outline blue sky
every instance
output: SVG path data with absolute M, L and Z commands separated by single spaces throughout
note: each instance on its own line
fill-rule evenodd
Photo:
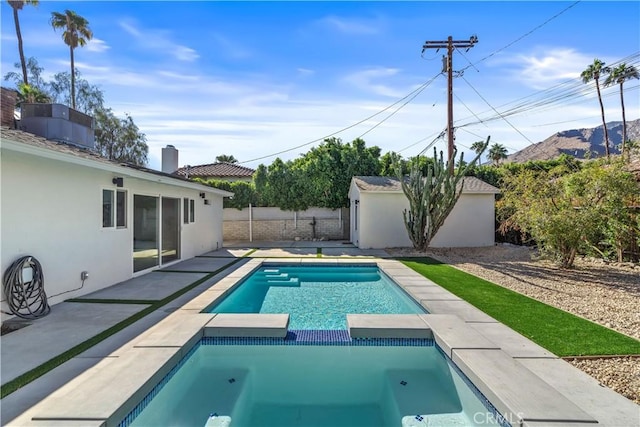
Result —
M 87 46 L 76 50 L 76 65 L 85 78 L 105 91 L 106 103 L 118 116 L 128 112 L 148 138 L 150 167 L 160 168 L 161 148 L 170 143 L 180 150 L 179 165 L 212 163 L 219 154 L 232 154 L 250 168 L 276 159 L 268 156 L 325 137 L 379 112 L 429 82 L 417 96 L 382 123 L 378 124 L 408 99 L 374 117 L 335 135 L 346 142 L 362 135 L 368 146 L 377 145 L 383 152 L 398 151 L 406 158 L 417 154 L 433 141 L 440 150 L 447 144 L 437 137 L 447 124 L 446 76 L 440 75 L 443 51 L 421 50 L 425 40 L 467 39 L 475 33 L 479 41 L 470 51 L 454 52 L 454 70 L 464 70 L 464 74 L 454 80 L 454 117 L 456 121 L 456 143 L 469 159 L 469 145 L 488 136 L 514 152 L 562 130 L 600 125 L 599 107 L 593 87 L 579 83 L 579 74 L 597 57 L 612 66 L 623 60 L 640 67 L 640 2 L 558 1 L 524 2 L 299 2 L 41 1 L 37 7 L 26 7 L 19 13 L 26 57 L 34 56 L 45 69 L 45 78 L 69 68 L 69 49 L 49 24 L 51 11 L 73 10 L 87 19 L 95 37 Z M 2 1 L 1 64 L 3 76 L 19 60 L 11 7 Z M 639 81 L 627 82 L 625 96 L 628 120 L 640 117 Z M 618 86 L 603 90 L 607 121 L 621 120 Z M 286 160 L 303 154 L 317 142 L 278 155 Z

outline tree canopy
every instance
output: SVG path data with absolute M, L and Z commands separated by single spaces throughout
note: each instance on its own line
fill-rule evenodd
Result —
M 100 109 L 95 111 L 96 127 L 95 131 L 96 143 L 96 150 L 104 157 L 110 160 L 125 163 L 130 163 L 138 165 L 145 165 L 147 161 L 148 150 L 145 134 L 141 132 L 128 114 L 124 119 L 117 118 L 110 109 Z
M 105 106 L 105 94 L 99 87 L 90 83 L 82 77 L 81 72 L 75 69 L 76 105 L 77 110 L 94 117 L 95 125 L 96 151 L 108 159 L 120 162 L 132 163 L 138 165 L 146 165 L 149 149 L 145 137 L 128 113 L 124 118 L 117 117 L 113 111 Z M 18 106 L 22 103 L 59 103 L 71 106 L 72 92 L 71 74 L 67 71 L 55 73 L 51 81 L 45 81 L 42 77 L 43 69 L 35 58 L 31 57 L 27 61 L 26 66 L 31 84 L 25 86 L 18 72 L 12 71 L 5 74 L 4 80 L 12 81 L 19 88 L 18 95 Z M 20 68 L 20 63 L 15 63 L 16 68 Z

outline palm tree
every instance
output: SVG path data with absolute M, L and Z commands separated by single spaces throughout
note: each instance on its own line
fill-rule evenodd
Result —
M 476 153 L 476 154 L 481 155 L 484 150 L 485 150 L 486 146 L 484 141 L 476 141 L 471 145 L 470 149 Z M 480 164 L 480 155 L 478 158 Z
M 491 147 L 488 153 L 488 159 L 494 162 L 495 166 L 499 165 L 500 161 L 507 158 L 507 150 L 502 144 L 495 143 Z
M 610 155 L 609 149 L 608 130 L 606 126 L 604 110 L 599 83 L 599 79 L 602 74 L 607 74 L 610 72 L 610 68 L 605 66 L 605 63 L 596 58 L 593 63 L 588 66 L 581 74 L 582 82 L 586 84 L 593 80 L 595 81 L 596 88 L 601 111 L 601 114 L 605 139 L 605 151 L 608 160 Z
M 19 54 L 20 58 L 23 76 L 23 84 L 28 85 L 28 80 L 26 64 L 23 48 L 23 44 L 20 26 L 19 22 L 18 11 L 23 9 L 24 6 L 30 4 L 35 6 L 38 5 L 39 0 L 7 0 L 13 10 L 14 21 L 18 43 Z
M 624 82 L 633 79 L 640 79 L 640 74 L 635 66 L 627 66 L 625 62 L 619 65 L 619 66 L 612 69 L 604 82 L 605 86 L 609 86 L 613 84 L 620 84 L 620 95 L 622 112 L 623 130 L 622 150 L 623 158 L 625 153 L 627 138 L 627 133 L 625 111 L 623 91 L 623 86 Z
M 61 28 L 65 29 L 62 35 L 64 41 L 70 48 L 71 76 L 71 96 L 72 108 L 76 109 L 75 88 L 75 77 L 74 54 L 74 49 L 79 46 L 84 46 L 94 36 L 88 25 L 88 21 L 71 10 L 65 10 L 64 14 L 57 12 L 52 12 L 51 24 L 54 30 Z
M 224 155 L 220 155 L 215 158 L 217 162 L 222 163 L 236 163 L 239 161 L 232 155 L 226 155 L 222 154 Z
M 17 100 L 17 105 L 19 106 L 24 103 L 50 103 L 51 99 L 48 94 L 47 94 L 40 89 L 34 86 L 27 84 L 21 83 L 19 86 L 19 90 Z

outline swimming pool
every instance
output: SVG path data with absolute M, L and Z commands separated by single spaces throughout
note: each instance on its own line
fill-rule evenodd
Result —
M 346 329 L 346 314 L 405 314 L 426 313 L 423 307 L 414 301 L 376 266 L 354 265 L 347 266 L 297 265 L 264 265 L 248 277 L 224 299 L 204 311 L 211 313 L 288 313 L 290 319 L 289 328 L 297 330 L 329 330 Z
M 369 427 L 374 426 L 451 426 L 498 425 L 499 416 L 492 407 L 429 339 L 387 339 L 349 340 L 346 332 L 341 331 L 347 339 L 333 342 L 299 343 L 295 338 L 286 340 L 205 338 L 197 344 L 170 374 L 120 423 L 120 427 L 168 425 L 177 426 L 276 426 L 280 427 L 295 426 Z

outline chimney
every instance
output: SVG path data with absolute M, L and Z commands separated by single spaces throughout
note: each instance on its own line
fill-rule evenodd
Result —
M 162 172 L 169 173 L 173 173 L 178 170 L 178 150 L 172 145 L 168 145 L 164 148 L 162 148 Z
M 15 128 L 15 124 L 14 113 L 17 100 L 17 91 L 1 87 L 0 100 L 1 126 L 7 126 L 10 128 Z

